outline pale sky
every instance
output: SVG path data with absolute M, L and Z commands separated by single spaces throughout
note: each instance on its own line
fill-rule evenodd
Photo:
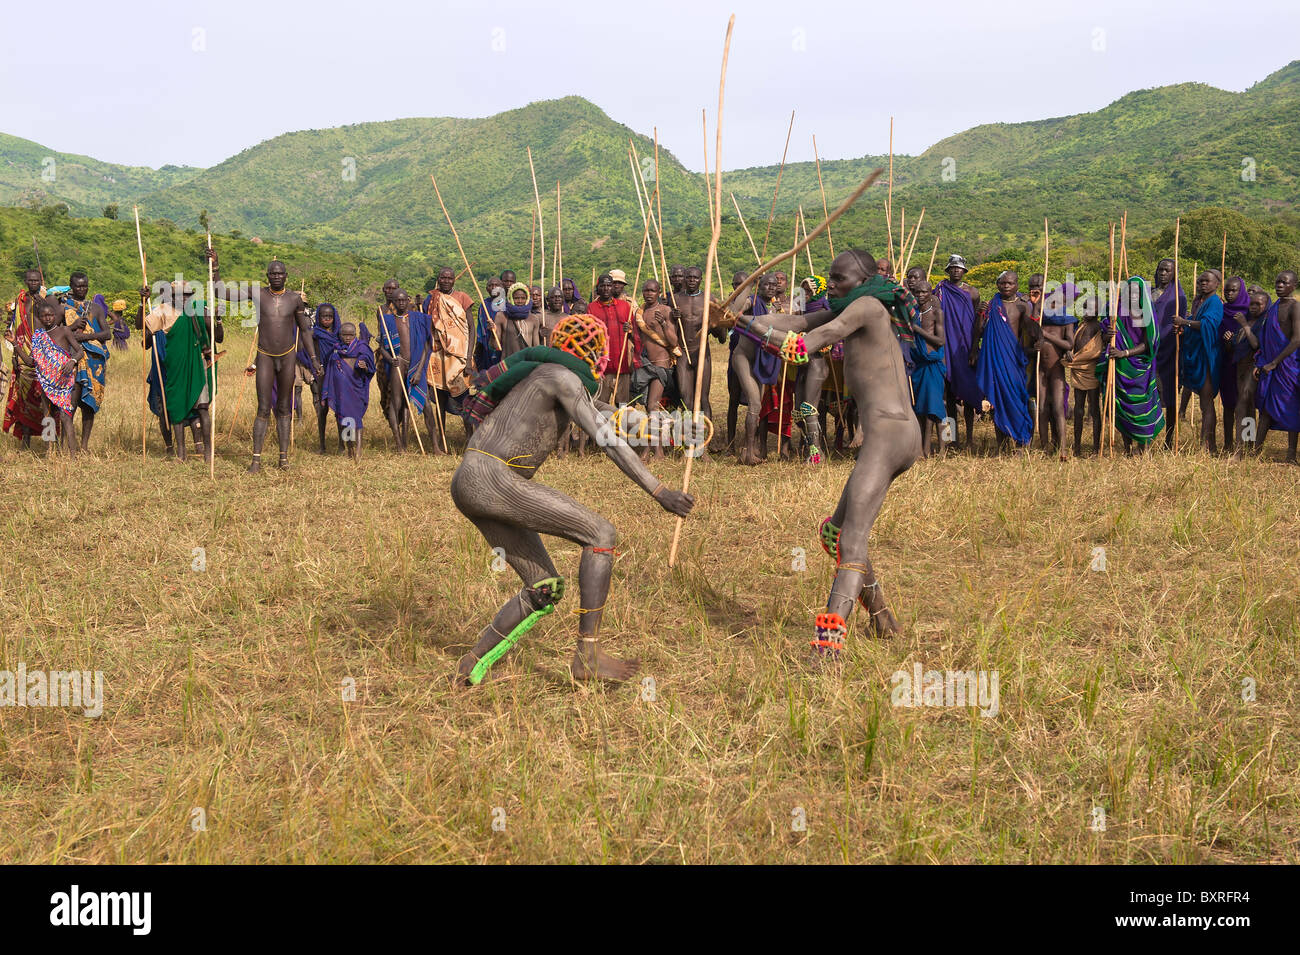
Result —
M 814 133 L 823 159 L 885 153 L 891 115 L 895 116 L 895 151 L 913 155 L 951 134 L 984 122 L 1016 122 L 1097 110 L 1132 90 L 1192 80 L 1239 92 L 1300 55 L 1300 4 L 1293 0 L 1253 0 L 1242 7 L 1206 2 L 973 0 L 880 4 L 853 2 L 721 3 L 710 0 L 654 3 L 342 0 L 55 0 L 7 7 L 4 55 L 0 57 L 0 130 L 63 151 L 131 165 L 211 165 L 281 132 L 403 117 L 486 115 L 573 93 L 593 101 L 614 119 L 648 136 L 657 124 L 662 143 L 694 171 L 702 168 L 701 106 L 713 117 L 727 15 L 736 12 L 724 114 L 723 165 L 728 169 L 779 163 L 791 109 L 796 111 L 789 161 L 811 160 Z

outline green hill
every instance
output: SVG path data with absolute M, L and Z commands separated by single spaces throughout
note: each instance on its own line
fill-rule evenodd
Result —
M 0 205 L 33 207 L 64 202 L 76 216 L 97 216 L 109 204 L 129 205 L 141 196 L 187 181 L 202 171 L 195 168 L 168 165 L 159 170 L 108 163 L 85 156 L 58 152 L 31 141 L 0 133 Z
M 409 119 L 289 133 L 252 147 L 210 169 L 135 170 L 54 154 L 59 174 L 51 184 L 39 179 L 44 146 L 0 136 L 0 202 L 66 202 L 76 214 L 97 214 L 102 203 L 139 201 L 149 217 L 188 223 L 208 209 L 214 227 L 315 249 L 348 251 L 375 261 L 383 271 L 416 278 L 459 259 L 427 175 L 434 171 L 479 277 L 506 264 L 526 270 L 534 200 L 524 143 L 533 149 L 549 250 L 554 240 L 555 182 L 562 185 L 565 271 L 590 281 L 590 268 L 617 265 L 634 274 L 640 249 L 641 223 L 626 155 L 629 137 L 648 158 L 653 145 L 582 98 L 569 96 L 481 119 Z M 1298 60 L 1240 94 L 1193 83 L 1135 92 L 1094 113 L 1024 123 L 983 125 L 940 141 L 919 156 L 894 156 L 895 233 L 904 208 L 911 224 L 927 210 L 915 257 L 927 259 L 937 236 L 942 254 L 956 249 L 977 260 L 1028 259 L 1041 245 L 1043 217 L 1051 219 L 1057 264 L 1096 259 L 1110 223 L 1127 210 L 1133 236 L 1155 236 L 1187 209 L 1211 205 L 1239 212 L 1262 228 L 1278 225 L 1284 238 L 1300 220 L 1300 64 Z M 707 241 L 704 183 L 663 149 L 661 157 L 668 258 L 698 260 Z M 771 250 L 790 242 L 794 211 L 801 204 L 811 224 L 820 218 L 821 200 L 813 163 L 795 163 L 783 175 Z M 735 193 L 760 247 L 778 167 L 769 166 L 724 173 L 724 193 Z M 836 226 L 837 246 L 863 245 L 885 253 L 882 183 Z M 827 199 L 832 206 L 887 157 L 823 160 Z M 753 267 L 753 256 L 725 194 L 722 270 Z M 823 268 L 827 245 L 818 242 L 814 264 Z
M 1098 112 L 1026 123 L 982 125 L 945 139 L 914 158 L 895 156 L 894 222 L 904 206 L 913 220 L 926 207 L 925 238 L 916 249 L 930 249 L 935 234 L 942 236 L 940 250 L 959 245 L 967 255 L 982 259 L 1002 249 L 1041 241 L 1044 215 L 1061 241 L 1105 240 L 1107 224 L 1128 209 L 1130 226 L 1143 233 L 1158 231 L 1187 209 L 1212 203 L 1256 218 L 1280 217 L 1291 224 L 1300 220 L 1295 198 L 1300 189 L 1300 61 L 1294 62 L 1242 93 L 1231 93 L 1200 84 L 1185 84 L 1131 93 Z M 748 219 L 766 217 L 778 169 L 774 166 L 724 174 L 724 186 L 735 192 Z M 798 204 L 821 210 L 814 163 L 786 166 L 777 208 L 788 215 Z M 837 232 L 864 238 L 883 255 L 883 188 L 847 215 Z M 887 157 L 822 163 L 828 198 L 841 195 Z
M 376 254 L 401 251 L 411 263 L 431 266 L 455 250 L 429 178 L 432 171 L 472 257 L 490 262 L 518 262 L 527 249 L 535 202 L 525 143 L 532 149 L 549 248 L 555 232 L 555 187 L 561 182 L 566 250 L 576 256 L 640 228 L 640 219 L 626 154 L 629 139 L 635 139 L 641 157 L 653 157 L 653 143 L 613 120 L 581 97 L 539 103 L 484 119 L 408 119 L 286 134 L 249 149 L 185 182 L 149 195 L 147 202 L 153 213 L 180 220 L 208 208 L 215 222 L 251 233 Z M 682 225 L 704 202 L 702 183 L 665 152 L 661 152 L 665 215 L 671 225 Z

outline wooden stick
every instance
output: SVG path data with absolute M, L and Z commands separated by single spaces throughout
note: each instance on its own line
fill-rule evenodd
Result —
M 431 172 L 431 179 L 436 195 L 462 257 L 466 270 L 470 277 L 481 307 L 475 311 L 481 312 L 486 301 L 483 296 L 472 271 L 471 265 L 465 253 L 457 232 L 441 196 L 436 182 L 436 178 Z M 503 348 L 494 322 L 489 326 L 498 351 Z M 485 317 L 480 314 L 477 318 L 481 320 Z M 475 328 L 474 340 L 477 338 L 477 332 Z M 472 351 L 472 343 L 469 347 Z
M 892 199 L 893 177 L 893 116 L 890 117 L 889 140 L 888 192 L 886 204 L 887 233 L 890 258 L 893 259 L 892 234 Z
M 526 149 L 534 191 L 535 201 L 535 210 L 538 226 L 538 234 L 540 249 L 540 280 L 539 284 L 542 290 L 542 316 L 545 317 L 545 268 L 546 258 L 544 232 L 544 218 L 540 202 L 540 197 L 530 145 Z M 528 294 L 531 308 L 531 287 Z
M 756 260 L 756 264 L 761 264 L 762 260 L 753 238 L 748 229 L 742 213 L 733 193 L 730 193 L 739 218 L 740 223 L 747 237 Z
M 1042 445 L 1046 448 L 1046 436 L 1042 424 L 1042 402 L 1041 397 L 1047 394 L 1049 390 L 1044 387 L 1041 377 L 1041 351 L 1036 350 L 1035 365 L 1035 381 L 1037 394 L 1035 395 L 1036 423 Z M 1040 298 L 1040 315 L 1039 322 L 1041 330 L 1045 316 L 1047 289 L 1048 266 L 1050 255 L 1050 240 L 1046 216 L 1044 220 L 1045 258 L 1042 288 Z M 1064 446 L 1065 434 L 1059 436 L 1062 449 Z
M 810 246 L 805 246 L 805 252 L 807 256 L 810 277 L 815 273 L 815 269 L 813 263 Z M 802 227 L 803 234 L 806 238 L 807 233 L 806 224 L 801 204 L 799 210 L 799 221 Z M 798 238 L 798 229 L 796 232 L 796 238 Z
M 563 296 L 563 270 L 562 247 L 561 209 L 560 183 L 557 179 L 556 191 L 557 205 L 556 259 L 556 282 Z M 543 295 L 547 295 L 547 290 L 543 289 Z
M 721 155 L 722 127 L 726 72 L 731 39 L 735 18 L 733 13 L 729 19 L 725 38 L 719 87 L 717 127 L 714 157 L 715 173 L 714 197 L 712 202 L 713 216 L 711 224 L 711 236 L 706 259 L 703 293 L 706 313 L 710 303 L 712 271 L 716 257 L 721 223 Z M 703 370 L 708 345 L 707 317 L 701 329 L 693 403 L 692 429 L 698 420 L 704 375 Z M 684 518 L 678 517 L 676 521 L 670 549 L 668 564 L 670 568 L 674 566 Z M 687 456 L 683 479 L 683 494 L 688 490 L 695 454 Z
M 211 352 L 211 390 L 209 396 L 209 421 L 208 454 L 210 479 L 215 479 L 215 443 L 217 435 L 216 416 L 216 399 L 217 377 L 216 354 L 217 350 L 215 338 L 216 307 L 214 285 L 214 269 L 212 259 L 209 254 L 208 263 L 208 278 L 207 301 L 209 317 L 209 344 Z M 211 233 L 207 232 L 207 248 L 210 254 L 212 250 Z
M 538 221 L 538 214 L 536 209 L 533 210 L 533 218 L 530 235 L 530 280 L 529 285 L 532 285 L 536 277 L 535 266 L 535 251 Z M 543 250 L 543 259 L 544 257 L 544 248 Z
M 813 135 L 813 144 L 819 188 L 822 201 L 824 218 L 828 216 L 828 212 L 825 191 L 821 171 L 820 161 L 818 153 L 815 135 Z M 829 228 L 827 234 L 828 245 L 832 261 L 835 256 L 833 248 L 833 241 Z
M 711 223 L 714 215 L 712 194 L 708 187 L 708 177 L 707 122 L 706 109 L 702 108 L 702 139 L 704 163 L 704 177 L 706 188 L 706 197 L 708 204 L 709 214 Z M 714 268 L 719 288 L 723 288 L 723 283 L 720 268 L 720 263 L 715 259 Z M 719 211 L 718 215 L 720 220 L 721 215 Z M 751 238 L 751 246 L 754 243 Z
M 900 281 L 905 279 L 907 268 L 924 219 L 926 208 L 923 206 L 921 214 L 913 229 L 909 234 L 908 239 L 903 256 L 903 261 L 901 267 L 895 262 L 896 273 L 900 277 Z
M 884 169 L 878 168 L 872 173 L 809 235 L 793 249 L 779 254 L 760 264 L 758 268 L 735 289 L 728 298 L 721 303 L 721 308 L 728 308 L 769 269 L 786 258 L 803 250 L 807 245 L 820 236 L 861 197 L 863 193 L 883 175 Z
M 146 295 L 140 295 L 140 374 L 140 379 L 144 384 L 144 393 L 140 399 L 140 460 L 145 461 L 149 459 L 148 445 L 146 441 L 148 437 L 149 392 L 149 359 L 147 351 L 144 347 L 144 337 L 149 334 L 148 326 L 145 321 L 149 313 L 149 301 Z M 140 249 L 140 285 L 147 287 L 149 282 L 148 270 L 144 266 L 144 241 L 140 236 L 140 207 L 135 206 L 135 246 Z M 166 414 L 166 395 L 162 400 L 162 413 Z M 159 387 L 162 387 L 162 376 L 159 376 Z M 156 354 L 153 359 L 157 360 Z
M 637 165 L 634 147 L 630 143 L 628 153 L 629 163 L 633 173 L 634 187 L 647 238 L 649 234 L 651 222 L 651 214 L 647 213 L 646 205 L 642 193 L 642 183 Z M 654 251 L 654 244 L 651 240 L 649 246 L 653 272 L 657 280 L 659 273 Z M 646 244 L 643 240 L 642 254 L 644 254 Z M 639 277 L 640 265 L 638 265 L 638 281 Z M 632 292 L 635 298 L 636 289 Z
M 937 247 L 939 243 L 939 238 L 937 235 L 936 238 L 927 270 L 926 278 L 928 282 L 933 271 L 933 266 L 937 253 Z
M 654 165 L 656 187 L 654 194 L 657 211 L 658 237 L 660 252 L 660 261 L 662 265 L 662 277 L 660 281 L 660 296 L 664 295 L 669 286 L 668 274 L 669 266 L 664 249 L 662 229 L 662 198 L 659 159 L 659 143 L 657 131 L 657 127 L 653 127 L 655 144 Z M 633 291 L 634 301 L 640 294 L 640 289 L 636 287 Z M 705 334 L 706 330 L 702 323 L 701 334 Z M 647 407 L 647 414 L 651 411 Z
M 649 219 L 643 217 L 643 238 L 639 255 L 636 273 L 634 280 L 634 287 L 639 287 L 639 280 L 644 260 L 647 244 L 649 241 Z M 650 244 L 652 254 L 653 256 L 653 243 Z M 617 370 L 616 372 L 616 385 L 617 383 Z
M 397 364 L 397 348 L 393 345 L 392 338 L 381 315 L 379 322 L 380 329 L 388 344 L 391 369 L 390 374 L 397 374 L 405 399 L 405 406 L 403 410 L 403 416 L 410 419 L 412 430 L 416 437 L 422 456 L 426 454 L 417 424 L 411 411 L 409 393 L 405 378 Z
M 780 368 L 780 380 L 777 406 L 778 408 L 778 418 L 776 435 L 777 439 L 777 461 L 781 460 L 782 451 L 783 429 L 783 417 L 784 399 L 786 380 L 786 364 L 782 362 Z
M 763 249 L 763 254 L 766 255 L 769 238 L 774 217 L 775 207 L 788 151 L 788 146 L 796 112 L 792 110 L 787 136 L 777 180 L 773 194 Z
M 1110 225 L 1109 246 L 1109 264 L 1108 313 L 1112 323 L 1112 353 L 1117 346 L 1118 335 L 1117 290 L 1115 282 L 1115 226 L 1113 221 Z M 1109 439 L 1109 455 L 1114 456 L 1115 407 L 1117 402 L 1114 390 L 1115 374 L 1115 362 L 1113 357 L 1108 361 L 1107 374 L 1107 411 L 1111 424 L 1105 431 L 1104 438 Z M 1103 417 L 1103 426 L 1105 429 L 1105 421 Z
M 150 312 L 148 296 L 142 294 L 141 332 L 142 352 L 142 381 L 143 385 L 142 406 L 142 462 L 147 460 L 148 365 L 149 365 L 148 351 L 144 347 L 146 338 L 149 334 L 146 319 Z M 146 262 L 142 242 L 138 210 L 138 206 L 134 206 L 134 213 L 138 248 L 142 271 L 142 286 L 148 287 Z M 161 371 L 159 371 L 159 381 L 164 419 L 166 421 L 166 404 Z M 154 357 L 154 365 L 158 365 L 156 351 Z M 167 425 L 169 433 L 171 425 Z
M 1179 445 L 1179 415 L 1178 411 L 1181 333 L 1181 328 L 1175 327 L 1175 361 L 1173 394 L 1171 398 L 1172 413 L 1174 418 L 1174 438 L 1173 445 L 1176 453 Z M 1174 286 L 1174 296 L 1175 316 L 1182 317 L 1179 313 L 1179 298 L 1181 291 L 1179 272 L 1179 257 L 1180 217 L 1176 217 L 1174 257 L 1175 265 Z
M 1220 273 L 1221 289 L 1226 283 L 1226 248 L 1228 233 L 1226 228 L 1224 232 L 1221 256 L 1221 264 Z
M 293 402 L 291 393 L 290 405 L 291 439 L 291 452 L 294 448 L 296 435 L 296 418 L 294 414 Z M 296 356 L 299 346 L 300 330 L 296 328 L 295 333 L 294 360 L 296 364 L 297 359 Z M 295 374 L 297 373 L 295 368 Z
M 891 251 L 891 263 L 897 273 L 898 263 L 898 259 L 901 259 L 905 242 L 905 205 L 900 208 L 900 240 L 898 248 L 898 258 L 895 258 Z M 892 247 L 892 234 L 891 236 L 891 249 Z

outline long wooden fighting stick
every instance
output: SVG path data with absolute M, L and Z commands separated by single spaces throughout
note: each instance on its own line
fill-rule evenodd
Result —
M 704 176 L 710 223 L 714 214 L 712 194 L 708 187 L 708 141 L 707 112 L 706 108 L 701 108 L 702 128 L 702 140 L 704 167 Z M 722 277 L 719 263 L 715 258 L 714 267 L 719 289 L 723 287 Z M 719 220 L 721 215 L 719 211 Z
M 534 282 L 536 277 L 535 266 L 535 251 L 538 221 L 538 215 L 536 209 L 533 212 L 533 220 L 530 235 L 530 287 Z M 543 260 L 544 258 L 544 248 L 543 250 Z
M 805 246 L 805 252 L 807 257 L 810 277 L 815 273 L 810 246 Z M 803 235 L 807 235 L 806 221 L 801 204 L 800 204 L 799 209 L 799 222 L 802 228 Z M 798 233 L 795 237 L 798 238 Z
M 763 254 L 766 255 L 769 240 L 774 217 L 775 208 L 785 164 L 795 115 L 796 111 L 792 110 L 786 141 L 771 203 L 763 250 Z
M 751 246 L 757 264 L 761 264 L 762 258 L 748 229 L 742 213 L 733 192 L 731 197 L 737 213 L 739 220 Z
M 142 460 L 147 460 L 147 418 L 148 408 L 147 404 L 148 386 L 147 378 L 148 372 L 148 350 L 144 347 L 146 337 L 148 333 L 146 320 L 149 310 L 147 297 L 142 292 L 141 299 L 141 310 L 142 378 L 143 388 L 141 425 L 142 423 Z M 139 223 L 138 205 L 134 209 L 138 246 L 142 270 L 142 288 L 148 285 L 146 268 Z
M 209 325 L 209 345 L 211 352 L 211 390 L 209 394 L 209 425 L 208 454 L 210 478 L 215 480 L 215 443 L 217 435 L 216 416 L 217 372 L 217 355 L 215 335 L 216 312 L 214 270 L 212 255 L 208 255 L 208 281 L 207 298 Z M 213 248 L 210 231 L 207 235 L 207 249 L 210 254 Z
M 889 252 L 891 260 L 893 259 L 892 232 L 892 199 L 893 177 L 893 116 L 890 116 L 889 139 L 888 193 L 885 206 L 887 225 L 887 237 L 889 245 Z
M 397 363 L 398 349 L 393 343 L 391 335 L 381 313 L 379 320 L 379 325 L 387 344 L 391 367 L 390 375 L 397 374 L 405 399 L 405 406 L 403 410 L 403 417 L 409 419 L 411 423 L 411 428 L 416 437 L 422 456 L 426 453 L 417 425 L 411 412 L 411 405 L 405 376 Z M 412 366 L 408 358 L 408 369 Z
M 660 253 L 659 259 L 662 265 L 662 276 L 659 280 L 661 297 L 669 286 L 669 266 L 664 247 L 662 227 L 663 222 L 662 207 L 662 196 L 659 157 L 659 143 L 656 125 L 653 129 L 654 135 L 654 172 L 656 185 L 654 196 L 657 213 L 658 238 Z M 634 298 L 641 293 L 637 287 L 633 292 Z
M 645 234 L 648 241 L 652 267 L 652 271 L 658 280 L 659 273 L 653 240 L 650 235 L 650 227 L 655 224 L 650 194 L 639 171 L 638 160 L 634 147 L 630 142 L 628 154 L 629 163 L 633 173 L 634 188 L 645 227 Z M 633 292 L 634 297 L 639 287 L 634 282 Z M 639 281 L 641 262 L 638 267 L 637 281 Z M 642 255 L 644 255 L 646 244 L 643 240 Z
M 823 214 L 824 218 L 828 216 L 828 211 L 824 186 L 822 178 L 820 162 L 815 135 L 813 135 L 813 146 L 819 187 L 823 208 Z M 833 240 L 829 229 L 827 235 L 828 245 L 832 261 L 835 256 L 833 248 Z
M 670 291 L 669 267 L 663 244 L 662 227 L 663 218 L 662 213 L 662 204 L 661 183 L 659 161 L 659 142 L 657 132 L 657 127 L 654 127 L 655 152 L 654 157 L 654 171 L 656 184 L 655 197 L 660 228 L 658 235 L 660 247 L 660 260 L 663 264 L 663 274 L 660 283 L 661 301 Z M 677 319 L 680 345 L 685 348 L 687 344 L 683 326 L 680 319 Z M 706 334 L 707 330 L 702 319 L 701 334 Z M 634 290 L 634 296 L 640 293 L 639 287 Z M 673 309 L 677 308 L 675 297 Z M 652 410 L 647 407 L 647 415 Z
M 1129 295 L 1129 286 L 1127 281 L 1128 269 L 1127 247 L 1126 242 L 1127 210 L 1124 210 L 1121 220 L 1121 230 L 1120 249 L 1116 276 L 1118 284 L 1123 283 L 1125 294 Z M 1111 440 L 1113 451 L 1116 434 L 1116 411 L 1112 408 L 1112 435 Z M 1117 289 L 1117 312 L 1118 310 L 1119 294 Z M 1117 313 L 1116 329 L 1118 333 L 1118 315 Z M 1151 357 L 1154 363 L 1154 351 Z M 1131 308 L 1131 300 L 1127 307 Z M 1115 406 L 1117 409 L 1118 401 Z
M 933 266 L 937 253 L 937 249 L 939 242 L 939 238 L 937 235 L 935 241 L 932 251 L 932 254 L 927 268 L 926 277 L 928 282 L 933 272 Z
M 907 268 L 924 220 L 926 209 L 923 205 L 921 213 L 912 231 L 909 233 L 907 243 L 901 251 L 903 260 L 901 264 L 895 262 L 896 272 L 901 280 L 905 280 Z
M 776 434 L 777 442 L 777 460 L 781 460 L 782 452 L 784 399 L 787 376 L 787 366 L 783 361 L 780 365 L 780 386 L 777 392 L 778 401 L 777 405 L 778 417 Z M 797 284 L 797 253 L 791 257 L 791 280 L 793 284 L 789 304 L 790 313 L 794 314 L 794 298 L 793 291 Z M 799 245 L 799 218 L 796 214 L 795 222 L 794 239 L 795 245 Z
M 712 270 L 716 258 L 721 226 L 721 159 L 720 155 L 726 73 L 730 45 L 735 19 L 734 13 L 729 18 L 724 45 L 719 88 L 715 149 L 714 153 L 715 179 L 712 207 L 711 234 L 706 260 L 703 292 L 706 317 L 701 330 L 693 403 L 692 431 L 699 418 L 704 376 L 703 371 L 707 353 L 708 329 L 707 311 L 709 307 L 711 292 Z M 679 516 L 675 522 L 668 563 L 670 568 L 674 566 L 684 520 Z M 688 491 L 695 453 L 687 456 L 683 478 L 683 494 Z
M 437 197 L 458 249 L 465 264 L 465 270 L 469 275 L 477 296 L 480 306 L 476 311 L 481 313 L 485 306 L 486 300 L 483 296 L 472 270 L 471 265 L 465 253 L 457 232 L 438 188 L 435 175 L 431 174 L 431 180 Z M 502 345 L 494 322 L 489 322 L 489 327 L 498 352 L 502 350 Z M 471 341 L 477 339 L 477 326 Z M 478 320 L 485 320 L 485 316 L 478 314 Z M 466 347 L 472 348 L 472 344 Z
M 1115 408 L 1117 403 L 1115 392 L 1115 361 L 1113 354 L 1117 347 L 1118 338 L 1117 289 L 1115 281 L 1115 226 L 1113 221 L 1110 225 L 1109 244 L 1109 252 L 1108 313 L 1112 323 L 1111 357 L 1107 364 L 1107 415 L 1110 420 L 1110 426 L 1106 427 L 1104 417 L 1102 422 L 1105 429 L 1104 437 L 1109 443 L 1109 456 L 1114 457 Z
M 1175 341 L 1175 356 L 1173 393 L 1170 397 L 1170 403 L 1174 419 L 1173 427 L 1174 435 L 1173 446 L 1176 453 L 1179 447 L 1179 422 L 1180 416 L 1178 410 L 1180 360 L 1181 327 L 1174 325 Z M 1181 292 L 1179 273 L 1179 257 L 1180 217 L 1176 217 L 1174 252 L 1175 271 L 1174 276 L 1174 311 L 1176 317 L 1180 317 L 1179 301 Z
M 1035 367 L 1035 380 L 1037 392 L 1035 398 L 1037 427 L 1042 445 L 1045 450 L 1047 440 L 1042 421 L 1042 407 L 1043 401 L 1039 399 L 1048 394 L 1048 389 L 1044 387 L 1041 377 L 1041 350 L 1036 350 Z M 1045 317 L 1049 263 L 1050 259 L 1050 239 L 1048 227 L 1048 220 L 1045 216 L 1044 226 L 1045 256 L 1042 287 L 1040 295 L 1040 308 L 1039 327 L 1043 327 Z M 1064 447 L 1065 435 L 1059 435 L 1062 448 Z
M 879 168 L 874 171 L 817 227 L 792 249 L 772 257 L 762 264 L 733 290 L 729 297 L 720 303 L 712 303 L 711 308 L 726 310 L 752 286 L 756 283 L 761 276 L 778 263 L 802 251 L 809 244 L 818 238 L 862 196 L 864 192 L 884 174 L 883 168 Z
M 891 252 L 891 259 L 893 267 L 896 271 L 903 252 L 905 241 L 905 205 L 900 208 L 900 233 L 897 259 Z M 892 247 L 892 234 L 891 236 L 891 249 Z
M 147 354 L 142 350 L 142 363 L 144 390 L 142 401 L 142 461 L 147 460 L 147 431 L 148 361 Z M 166 402 L 165 384 L 156 347 L 146 350 L 153 353 L 153 363 L 158 376 L 160 404 L 162 408 L 164 424 L 170 435 L 171 427 Z M 142 286 L 148 288 L 146 261 L 142 241 L 137 205 L 134 210 L 137 239 L 142 271 Z M 142 293 L 142 312 L 141 325 L 143 349 L 146 336 L 150 335 L 146 320 L 150 312 L 148 296 Z
M 556 248 L 556 282 L 561 291 L 561 295 L 563 298 L 563 275 L 561 212 L 561 202 L 560 183 L 557 179 L 556 189 L 557 211 Z M 547 290 L 543 289 L 544 296 Z
M 643 200 L 634 147 L 629 139 L 628 159 L 632 169 L 634 186 L 643 220 L 643 238 L 633 284 L 634 292 L 638 288 L 645 254 L 648 243 L 653 267 L 657 278 L 658 271 L 655 266 L 654 245 L 650 238 L 651 216 L 647 213 L 646 204 L 649 195 Z M 631 324 L 634 320 L 634 306 L 630 310 L 629 321 L 624 328 L 622 344 L 619 350 L 619 357 L 615 365 L 615 374 L 611 396 L 611 404 L 617 404 L 618 389 L 620 382 L 623 359 L 627 352 Z M 593 290 L 593 302 L 596 297 Z

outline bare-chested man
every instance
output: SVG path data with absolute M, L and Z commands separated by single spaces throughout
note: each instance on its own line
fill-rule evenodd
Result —
M 666 487 L 653 476 L 601 415 L 615 409 L 593 400 L 607 357 L 605 324 L 596 317 L 570 315 L 552 332 L 552 346 L 559 350 L 501 394 L 488 389 L 475 396 L 482 422 L 475 430 L 450 486 L 456 507 L 480 530 L 490 547 L 499 549 L 525 586 L 501 608 L 472 649 L 459 662 L 457 677 L 463 683 L 478 684 L 494 664 L 544 615 L 553 611 L 566 589 L 539 535 L 548 534 L 580 544 L 582 553 L 578 574 L 579 604 L 578 643 L 569 669 L 577 680 L 627 680 L 638 670 L 638 661 L 615 658 L 599 648 L 598 631 L 609 590 L 616 538 L 614 525 L 566 495 L 532 480 L 571 421 L 597 442 L 622 471 L 670 513 L 685 517 L 694 505 L 692 496 Z
M 843 338 L 845 351 L 844 369 L 856 401 L 865 440 L 835 512 L 821 524 L 822 544 L 837 562 L 836 573 L 824 614 L 818 615 L 813 646 L 819 652 L 834 655 L 844 648 L 848 616 L 855 600 L 861 600 L 871 615 L 872 630 L 879 636 L 899 631 L 898 622 L 888 608 L 868 555 L 868 538 L 891 482 L 914 463 L 921 451 L 921 436 L 913 412 L 906 370 L 887 308 L 873 293 L 870 280 L 877 275 L 874 257 L 857 249 L 836 256 L 827 278 L 831 309 L 799 316 L 751 319 L 750 330 L 759 337 L 781 342 L 783 328 L 805 329 L 788 351 L 808 355 Z M 910 326 L 919 317 L 911 313 L 905 318 Z
M 320 378 L 324 373 L 311 332 L 309 308 L 301 295 L 286 288 L 287 270 L 283 262 L 274 259 L 267 267 L 267 286 L 256 287 L 257 329 L 257 354 L 255 362 L 255 380 L 258 406 L 253 429 L 253 451 L 248 473 L 258 473 L 272 409 L 271 392 L 274 383 L 276 390 L 275 414 L 280 468 L 287 469 L 292 420 L 293 390 L 297 364 L 296 353 L 300 344 L 308 354 L 314 375 Z M 216 285 L 217 299 L 230 300 L 238 295 L 237 287 Z M 211 260 L 214 279 L 221 281 L 216 250 L 207 250 Z
M 643 283 L 643 305 L 636 315 L 635 321 L 640 331 L 643 349 L 641 366 L 633 372 L 632 392 L 636 394 L 645 394 L 645 406 L 651 432 L 656 436 L 641 449 L 641 459 L 645 461 L 653 445 L 656 458 L 662 458 L 664 442 L 662 431 L 661 402 L 669 384 L 673 362 L 681 360 L 681 352 L 671 308 L 659 300 L 660 286 L 656 280 L 650 279 Z
M 1098 375 L 1098 364 L 1108 344 L 1100 321 L 1096 294 L 1090 291 L 1076 301 L 1074 312 L 1078 325 L 1073 329 L 1070 348 L 1064 356 L 1063 361 L 1067 381 L 1073 392 L 1073 456 L 1083 457 L 1082 439 L 1085 411 L 1091 415 L 1093 426 L 1093 454 L 1100 453 L 1102 427 L 1100 398 L 1101 384 Z
M 677 307 L 677 297 L 682 294 L 685 288 L 685 266 L 678 264 L 670 267 L 668 275 L 670 287 L 664 298 L 664 302 L 672 308 Z
M 1034 364 L 1038 366 L 1037 385 L 1038 420 L 1035 424 L 1041 430 L 1040 445 L 1046 450 L 1050 433 L 1052 445 L 1058 451 L 1061 461 L 1067 458 L 1065 439 L 1066 416 L 1065 397 L 1065 357 L 1073 347 L 1074 331 L 1078 321 L 1073 310 L 1074 287 L 1070 285 L 1059 286 L 1053 289 L 1046 299 L 1042 299 L 1042 277 L 1038 276 L 1040 285 L 1038 302 L 1034 302 L 1032 285 L 1030 303 L 1039 310 L 1041 335 Z
M 712 409 L 710 397 L 712 371 L 711 348 L 705 344 L 703 365 L 699 366 L 700 339 L 708 332 L 705 326 L 705 305 L 702 288 L 703 273 L 701 268 L 692 265 L 684 270 L 682 290 L 673 296 L 675 305 L 671 316 L 679 332 L 679 343 L 683 353 L 675 367 L 678 389 L 682 401 L 689 409 L 693 408 L 698 368 L 702 367 L 700 411 L 706 417 L 712 420 Z

